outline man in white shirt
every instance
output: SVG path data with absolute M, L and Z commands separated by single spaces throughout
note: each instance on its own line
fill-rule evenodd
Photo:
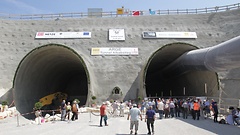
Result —
M 130 134 L 134 133 L 133 132 L 133 126 L 135 126 L 135 135 L 137 134 L 139 123 L 139 115 L 142 122 L 142 118 L 141 111 L 138 109 L 136 104 L 133 104 L 133 107 L 130 111 L 127 118 L 128 121 L 131 116 L 130 123 Z
M 159 99 L 158 106 L 157 105 L 159 115 L 159 119 L 162 119 L 163 118 L 164 104 L 161 99 Z

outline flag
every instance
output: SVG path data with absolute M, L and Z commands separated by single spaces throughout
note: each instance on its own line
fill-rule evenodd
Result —
M 44 36 L 44 32 L 37 32 L 37 36 Z
M 132 11 L 132 15 L 135 16 L 139 16 L 140 15 L 140 11 Z

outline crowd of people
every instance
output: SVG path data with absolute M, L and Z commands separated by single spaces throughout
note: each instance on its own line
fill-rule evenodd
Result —
M 188 120 L 189 116 L 194 120 L 200 120 L 200 114 L 205 118 L 213 116 L 213 120 L 215 123 L 220 122 L 218 119 L 218 106 L 217 102 L 212 99 L 211 101 L 207 100 L 200 101 L 202 99 L 190 98 L 185 99 L 169 98 L 167 99 L 161 98 L 153 99 L 142 100 L 141 102 L 135 102 L 131 100 L 126 102 L 114 101 L 110 103 L 109 101 L 103 102 L 100 108 L 100 127 L 103 127 L 102 123 L 104 120 L 104 125 L 108 127 L 108 121 L 107 123 L 109 112 L 114 117 L 124 117 L 125 110 L 128 110 L 127 114 L 127 120 L 130 120 L 130 134 L 137 133 L 138 129 L 139 121 L 145 119 L 146 124 L 147 126 L 148 134 L 154 133 L 154 123 L 155 119 L 161 119 L 165 118 L 166 119 L 176 117 L 181 117 Z M 61 120 L 63 121 L 66 119 L 74 121 L 78 119 L 78 105 L 76 101 L 73 101 L 72 106 L 69 101 L 67 105 L 64 99 L 61 105 Z M 234 123 L 240 125 L 240 108 L 232 108 L 228 108 L 231 110 L 231 118 Z M 70 114 L 72 111 L 72 116 L 70 119 Z
M 155 110 L 159 115 L 159 119 L 165 118 L 182 117 L 185 119 L 187 119 L 190 114 L 194 120 L 199 120 L 200 114 L 204 114 L 203 115 L 205 118 L 211 116 L 210 114 L 210 110 L 214 113 L 216 117 L 213 122 L 217 122 L 218 110 L 217 101 L 216 103 L 213 99 L 211 105 L 210 102 L 207 100 L 201 101 L 200 99 L 196 99 L 192 98 L 184 99 L 169 98 L 169 99 L 160 98 L 158 99 L 154 99 L 144 100 L 140 103 L 141 107 L 141 111 L 143 114 L 145 109 L 146 111 L 149 106 L 152 106 L 153 110 Z M 179 115 L 181 114 L 182 116 Z
M 204 99 L 202 102 L 201 99 L 193 98 L 182 99 L 172 98 L 165 99 L 163 98 L 157 98 L 153 99 L 142 100 L 142 101 L 137 103 L 133 101 L 127 101 L 123 103 L 123 102 L 114 101 L 110 106 L 112 107 L 112 112 L 114 116 L 119 116 L 124 117 L 124 109 L 129 109 L 128 115 L 127 119 L 129 120 L 130 118 L 130 133 L 131 135 L 135 129 L 135 134 L 137 134 L 138 126 L 138 121 L 143 119 L 144 114 L 145 116 L 145 120 L 147 125 L 148 133 L 149 134 L 154 133 L 154 122 L 156 118 L 161 119 L 166 118 L 181 117 L 184 119 L 189 119 L 189 115 L 193 120 L 200 120 L 200 115 L 202 115 L 205 119 L 213 116 L 213 119 L 214 123 L 221 123 L 218 119 L 219 113 L 218 103 L 212 99 L 210 102 L 208 99 Z M 240 115 L 239 108 L 235 109 L 233 107 L 232 112 L 232 116 L 231 116 L 234 122 L 239 125 L 240 121 Z M 109 106 L 106 101 L 103 105 Z M 101 127 L 102 120 L 100 121 L 100 125 Z M 103 114 L 107 116 L 107 113 Z M 117 111 L 121 113 L 116 113 Z M 102 116 L 101 114 L 101 118 L 105 116 Z M 134 125 L 136 127 L 133 129 Z M 106 121 L 105 124 L 107 123 Z
M 61 121 L 65 121 L 67 119 L 68 121 L 72 120 L 73 121 L 78 119 L 78 114 L 79 104 L 78 106 L 77 101 L 73 101 L 72 106 L 71 103 L 69 102 L 68 101 L 67 105 L 65 100 L 63 100 L 60 107 L 61 113 Z M 71 112 L 72 113 L 72 117 L 71 114 Z M 70 117 L 71 116 L 71 119 Z

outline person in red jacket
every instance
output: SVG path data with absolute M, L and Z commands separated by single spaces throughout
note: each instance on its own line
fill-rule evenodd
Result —
M 106 102 L 103 102 L 103 103 L 100 108 L 100 127 L 102 127 L 102 119 L 104 119 L 105 126 L 108 126 L 107 121 L 107 110 L 106 112 L 107 109 Z

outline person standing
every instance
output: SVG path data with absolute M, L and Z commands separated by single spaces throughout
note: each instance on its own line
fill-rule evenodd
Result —
M 145 106 L 145 102 L 146 101 L 142 100 L 141 105 L 141 113 L 144 114 Z
M 169 101 L 167 100 L 164 106 L 164 112 L 165 118 L 169 118 L 169 109 L 170 111 L 169 105 Z
M 159 115 L 159 119 L 162 119 L 163 118 L 164 104 L 161 99 L 159 99 L 158 106 L 157 105 Z
M 180 107 L 181 107 L 180 103 L 180 99 L 175 99 L 174 106 L 175 104 L 175 117 L 180 117 Z
M 146 121 L 147 123 L 148 134 L 151 134 L 151 130 L 152 129 L 152 133 L 154 133 L 154 126 L 155 116 L 155 112 L 152 107 L 153 106 L 150 106 L 146 113 L 145 119 L 145 123 Z M 151 127 L 151 128 L 150 130 L 150 125 Z
M 240 125 L 240 108 L 238 106 L 235 116 L 235 121 L 237 125 Z
M 133 132 L 133 126 L 135 126 L 135 135 L 137 134 L 139 123 L 139 115 L 142 122 L 142 118 L 141 111 L 138 109 L 136 104 L 133 104 L 133 108 L 130 110 L 127 118 L 128 121 L 131 116 L 130 125 L 130 134 L 134 133 Z
M 204 100 L 203 103 L 203 113 L 205 120 L 210 114 L 210 105 L 209 100 Z
M 217 117 L 218 119 L 218 109 L 217 102 L 215 102 L 212 98 L 212 105 L 211 103 L 213 114 L 214 112 L 214 122 L 218 122 Z
M 60 107 L 61 111 L 61 121 L 65 121 L 66 113 L 66 102 L 63 98 L 63 100 Z
M 102 127 L 102 119 L 104 119 L 104 122 L 105 126 L 108 126 L 107 121 L 107 112 L 106 108 L 107 110 L 106 102 L 103 102 L 103 103 L 100 108 L 100 127 Z
M 70 102 L 68 102 L 66 108 L 66 114 L 68 121 L 70 120 L 70 116 L 71 108 L 72 108 Z
M 175 105 L 173 101 L 171 101 L 169 105 L 170 109 L 170 114 L 172 119 L 174 117 L 174 113 Z
M 121 101 L 119 106 L 120 110 L 120 117 L 124 117 L 124 107 L 125 107 L 122 101 Z
M 76 102 L 76 106 L 78 111 L 77 111 L 76 116 L 76 118 L 74 119 L 78 120 L 78 116 L 79 112 L 78 112 L 80 110 L 79 107 L 79 101 L 73 100 Z
M 113 117 L 117 116 L 117 113 L 118 105 L 117 101 L 115 101 L 112 103 L 113 113 Z
M 190 110 L 192 117 L 193 120 L 194 118 L 194 100 L 193 100 L 189 103 L 190 105 Z
M 156 106 L 155 99 L 152 99 L 152 101 L 151 105 L 153 110 L 157 109 L 156 108 Z
M 188 101 L 184 101 L 183 105 L 182 103 L 183 113 L 183 119 L 187 119 L 188 115 L 189 105 L 187 102 Z
M 200 106 L 197 99 L 196 101 L 195 99 L 193 106 L 194 114 L 193 112 L 193 117 L 194 121 L 195 119 L 199 120 L 200 114 Z
M 72 107 L 72 112 L 73 114 L 71 120 L 73 121 L 77 119 L 78 111 L 77 104 L 76 106 L 77 102 L 75 101 L 74 100 Z

